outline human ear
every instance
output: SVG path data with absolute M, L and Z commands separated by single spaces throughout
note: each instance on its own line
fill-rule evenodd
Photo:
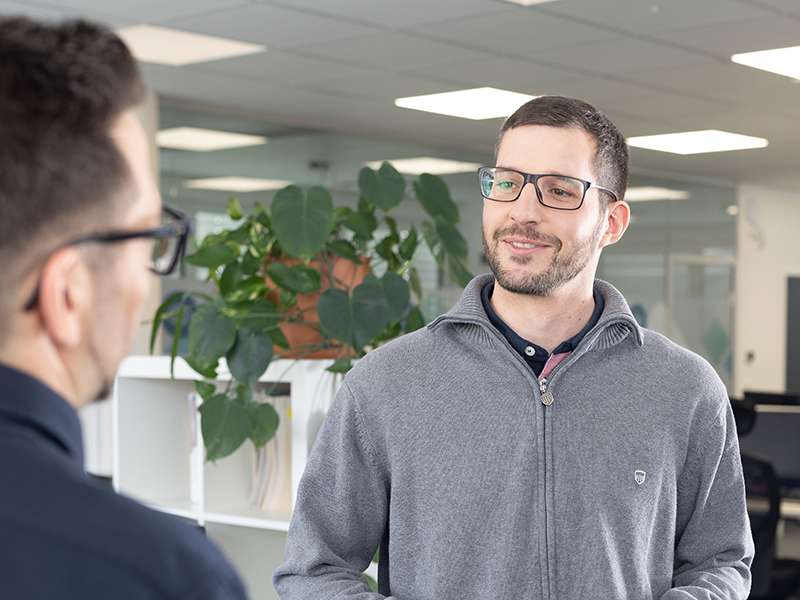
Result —
M 607 214 L 605 218 L 605 229 L 600 242 L 600 248 L 616 243 L 623 235 L 630 221 L 630 207 L 626 202 L 619 200 L 610 203 L 607 209 Z
M 91 302 L 91 276 L 87 265 L 78 250 L 70 246 L 59 250 L 52 254 L 45 263 L 40 278 L 40 287 L 37 305 L 43 327 L 56 345 L 63 348 L 73 348 L 80 345 L 85 335 L 84 329 Z

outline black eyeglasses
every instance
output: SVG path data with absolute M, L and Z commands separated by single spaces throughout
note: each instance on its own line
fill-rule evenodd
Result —
M 53 252 L 66 247 L 89 243 L 112 243 L 141 238 L 152 238 L 153 244 L 149 268 L 152 272 L 158 275 L 168 275 L 173 271 L 186 247 L 188 238 L 193 227 L 189 218 L 178 211 L 164 206 L 162 210 L 162 225 L 154 229 L 127 231 L 115 231 L 78 237 L 61 245 Z M 38 285 L 31 299 L 26 305 L 24 310 L 30 310 L 37 304 L 39 293 Z
M 524 187 L 528 182 L 533 184 L 540 202 L 544 206 L 559 210 L 577 210 L 582 206 L 587 190 L 593 187 L 608 193 L 612 196 L 614 201 L 618 200 L 616 193 L 607 188 L 578 178 L 552 174 L 530 174 L 507 168 L 495 167 L 483 167 L 478 170 L 481 192 L 483 197 L 493 201 L 502 202 L 512 202 L 518 199 Z

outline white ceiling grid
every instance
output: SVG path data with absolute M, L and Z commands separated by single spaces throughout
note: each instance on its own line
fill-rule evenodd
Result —
M 149 85 L 162 96 L 257 114 L 284 121 L 432 142 L 467 149 L 491 149 L 499 122 L 470 121 L 394 107 L 393 98 L 488 85 L 528 94 L 559 93 L 586 99 L 608 114 L 628 137 L 698 129 L 718 129 L 769 138 L 769 148 L 685 157 L 638 149 L 632 151 L 634 167 L 717 178 L 800 186 L 800 85 L 792 80 L 730 62 L 733 53 L 800 45 L 800 0 L 562 0 L 525 8 L 499 0 L 288 0 L 284 1 L 206 0 L 0 0 L 0 14 L 26 13 L 38 18 L 87 17 L 118 27 L 144 23 L 268 45 L 267 53 L 182 67 L 144 66 Z

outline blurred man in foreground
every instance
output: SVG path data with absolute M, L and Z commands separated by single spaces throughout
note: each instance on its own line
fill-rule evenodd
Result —
M 218 550 L 197 530 L 167 515 L 156 513 L 91 482 L 83 471 L 81 431 L 76 410 L 110 393 L 117 366 L 134 341 L 152 275 L 168 273 L 175 265 L 188 235 L 189 221 L 163 206 L 150 169 L 146 134 L 131 109 L 145 97 L 136 61 L 121 41 L 109 30 L 82 21 L 46 26 L 23 19 L 0 19 L 0 338 L 0 599 L 237 599 L 247 597 L 240 579 Z

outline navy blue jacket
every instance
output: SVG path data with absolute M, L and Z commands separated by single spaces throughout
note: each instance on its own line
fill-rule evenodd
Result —
M 84 472 L 80 423 L 76 412 L 65 400 L 36 379 L 0 364 L 0 599 L 45 600 L 244 599 L 247 595 L 239 577 L 213 544 L 198 530 L 173 517 L 153 511 L 90 480 Z

